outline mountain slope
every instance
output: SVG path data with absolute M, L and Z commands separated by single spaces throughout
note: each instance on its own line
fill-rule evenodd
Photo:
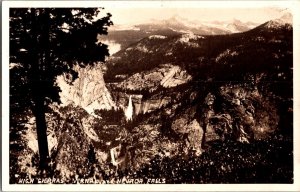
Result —
M 212 133 L 207 138 L 218 138 L 213 127 L 206 127 L 204 115 L 208 115 L 211 121 L 216 121 L 216 126 L 221 126 L 222 122 L 231 126 L 238 119 L 243 119 L 237 124 L 242 124 L 236 136 L 242 141 L 248 141 L 253 136 L 258 138 L 279 128 L 282 131 L 291 132 L 291 121 L 287 124 L 291 116 L 292 100 L 292 65 L 293 52 L 292 47 L 292 26 L 287 23 L 282 23 L 273 29 L 270 29 L 269 24 L 275 21 L 270 21 L 252 30 L 242 33 L 228 35 L 210 36 L 202 36 L 194 34 L 187 34 L 159 37 L 148 37 L 117 53 L 114 58 L 108 64 L 108 70 L 104 77 L 113 86 L 109 88 L 113 92 L 125 92 L 129 94 L 139 94 L 143 101 L 153 100 L 158 101 L 166 97 L 173 98 L 162 106 L 158 104 L 150 111 L 150 116 L 155 119 L 151 114 L 160 112 L 170 114 L 165 121 L 175 122 L 182 115 L 190 114 L 183 118 L 188 122 L 197 119 L 202 129 L 206 129 L 205 134 Z M 191 76 L 191 80 L 174 87 L 163 86 L 156 84 L 154 80 L 147 81 L 144 74 L 158 72 L 159 66 L 167 63 L 178 66 Z M 146 89 L 138 89 L 142 86 L 134 86 L 130 88 L 122 86 L 115 90 L 114 84 L 119 85 L 126 84 L 139 85 L 136 81 L 142 82 Z M 215 97 L 213 104 L 205 101 L 211 93 Z M 171 125 L 164 128 L 172 131 Z M 165 75 L 162 79 L 167 79 L 169 75 Z
M 270 21 L 246 32 L 226 35 L 206 36 L 192 33 L 178 34 L 153 34 L 141 39 L 115 54 L 107 63 L 107 70 L 98 65 L 94 68 L 76 69 L 80 77 L 72 84 L 68 84 L 70 78 L 68 74 L 58 77 L 58 85 L 62 87 L 61 98 L 64 106 L 52 105 L 47 113 L 47 119 L 51 152 L 51 162 L 50 167 L 55 177 L 61 178 L 67 183 L 79 182 L 77 178 L 116 181 L 130 175 L 134 178 L 165 178 L 167 183 L 213 183 L 282 182 L 289 183 L 293 182 L 293 153 L 292 149 L 293 125 L 293 37 L 292 26 L 287 22 Z M 22 140 L 27 146 L 23 152 L 13 157 L 20 160 L 23 174 L 38 177 L 34 164 L 37 160 L 36 144 L 31 142 L 35 127 L 25 123 L 29 130 L 23 133 L 19 131 L 14 136 L 16 141 L 19 134 L 25 134 Z M 10 177 L 15 182 L 19 181 L 20 176 L 15 174 Z M 25 118 L 31 119 L 29 112 Z M 12 165 L 10 169 L 18 169 Z M 106 70 L 104 78 L 102 72 Z
M 147 23 L 140 24 L 134 25 L 116 25 L 110 28 L 108 35 L 99 37 L 99 40 L 104 43 L 109 45 L 110 53 L 113 54 L 120 50 L 125 49 L 131 45 L 151 35 L 164 35 L 168 36 L 172 35 L 190 33 L 194 33 L 200 35 L 222 35 L 227 34 L 244 32 L 249 30 L 253 28 L 259 24 L 251 22 L 242 22 L 236 19 L 221 22 L 217 21 L 207 22 L 209 21 L 191 21 L 185 18 L 183 18 L 177 15 L 175 15 L 169 19 L 161 20 L 153 20 Z
M 244 33 L 221 36 L 201 36 L 193 34 L 188 34 L 165 36 L 167 38 L 145 38 L 129 47 L 128 48 L 117 53 L 112 60 L 108 62 L 108 71 L 105 77 L 107 80 L 115 76 L 115 75 L 124 73 L 124 71 L 129 74 L 145 70 L 149 70 L 158 66 L 159 64 L 170 63 L 178 64 L 193 73 L 197 72 L 196 68 L 201 68 L 203 70 L 210 66 L 221 66 L 213 64 L 217 58 L 222 56 L 229 48 L 233 53 L 235 49 L 238 54 L 247 55 L 245 52 L 249 53 L 248 55 L 257 54 L 257 57 L 251 57 L 252 59 L 248 56 L 244 58 L 240 57 L 237 58 L 247 62 L 259 63 L 263 62 L 264 57 L 264 53 L 279 49 L 280 46 L 285 49 L 289 46 L 291 46 L 291 38 L 292 30 L 291 25 L 287 24 L 282 25 L 277 29 L 271 30 L 267 27 L 275 21 L 271 21 L 261 25 L 254 29 Z M 202 72 L 203 77 L 208 77 L 209 74 Z M 291 49 L 283 54 L 291 52 Z M 257 48 L 261 49 L 256 52 Z M 271 58 L 275 60 L 277 58 Z

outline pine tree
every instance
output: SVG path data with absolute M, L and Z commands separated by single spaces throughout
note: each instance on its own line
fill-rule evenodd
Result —
M 110 19 L 111 13 L 101 18 L 97 17 L 104 8 L 11 8 L 9 13 L 10 27 L 10 103 L 11 112 L 10 117 L 10 121 L 15 120 L 14 114 L 28 109 L 31 110 L 36 120 L 37 135 L 39 148 L 40 166 L 40 170 L 46 170 L 47 166 L 47 159 L 49 155 L 47 139 L 47 125 L 45 115 L 47 109 L 47 105 L 53 102 L 60 102 L 59 93 L 60 89 L 55 82 L 57 76 L 66 73 L 70 73 L 74 81 L 77 77 L 77 73 L 73 70 L 73 66 L 77 64 L 82 67 L 89 65 L 94 65 L 99 62 L 103 62 L 105 57 L 109 55 L 107 45 L 101 43 L 97 41 L 98 35 L 107 34 L 108 27 L 113 24 Z

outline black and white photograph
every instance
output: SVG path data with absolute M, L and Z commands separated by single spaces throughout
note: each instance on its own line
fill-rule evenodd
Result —
M 2 52 L 2 162 L 2 184 L 13 190 L 28 190 L 37 186 L 42 190 L 67 190 L 70 186 L 74 190 L 98 190 L 102 189 L 109 190 L 115 186 L 120 190 L 162 190 L 169 185 L 168 189 L 179 190 L 202 190 L 202 184 L 225 184 L 205 190 L 225 190 L 227 185 L 246 184 L 253 190 L 259 184 L 270 185 L 269 191 L 289 189 L 283 186 L 271 187 L 275 183 L 294 187 L 289 190 L 300 190 L 295 168 L 299 167 L 299 158 L 296 154 L 297 135 L 294 112 L 300 108 L 295 103 L 295 54 L 299 54 L 295 48 L 295 30 L 299 25 L 295 11 L 300 2 L 248 2 L 244 4 L 238 1 L 208 3 L 193 1 L 124 1 L 50 2 L 34 1 L 30 3 L 9 1 L 3 2 L 2 13 Z

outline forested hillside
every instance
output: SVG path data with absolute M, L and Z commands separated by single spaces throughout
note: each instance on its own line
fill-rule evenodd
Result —
M 132 34 L 140 34 L 124 40 L 122 49 L 107 59 L 108 54 L 106 45 L 99 43 L 98 47 L 104 55 L 97 56 L 96 52 L 83 51 L 78 59 L 77 54 L 81 49 L 70 48 L 72 52 L 64 63 L 63 71 L 57 72 L 55 64 L 51 75 L 51 87 L 60 88 L 60 92 L 53 92 L 60 102 L 54 102 L 48 94 L 42 96 L 47 105 L 43 104 L 45 112 L 46 131 L 44 136 L 49 152 L 42 169 L 40 167 L 40 150 L 37 135 L 38 128 L 36 111 L 26 105 L 22 107 L 21 101 L 34 96 L 26 86 L 31 84 L 30 77 L 27 85 L 26 70 L 17 64 L 11 64 L 10 73 L 12 79 L 10 107 L 10 183 L 19 183 L 20 179 L 29 178 L 38 183 L 38 178 L 46 178 L 55 183 L 80 183 L 84 181 L 92 183 L 130 183 L 132 179 L 142 179 L 142 183 L 147 183 L 149 178 L 155 178 L 154 182 L 171 183 L 293 183 L 293 28 L 291 23 L 280 20 L 273 20 L 262 24 L 255 28 L 244 32 L 216 35 L 163 31 L 152 33 L 133 32 L 124 34 L 118 33 L 119 40 Z M 42 72 L 40 86 L 44 81 L 48 71 L 39 68 Z M 106 34 L 105 29 L 91 27 L 92 32 L 97 29 Z M 80 61 L 67 65 L 76 58 Z M 83 53 L 92 54 L 90 62 L 88 56 Z M 103 21 L 102 26 L 110 25 Z M 80 46 L 87 47 L 79 41 Z

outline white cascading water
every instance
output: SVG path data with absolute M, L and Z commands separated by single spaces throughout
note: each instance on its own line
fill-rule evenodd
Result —
M 132 120 L 133 112 L 133 106 L 131 97 L 130 95 L 128 105 L 126 109 L 125 108 L 125 113 L 126 119 L 127 121 Z

